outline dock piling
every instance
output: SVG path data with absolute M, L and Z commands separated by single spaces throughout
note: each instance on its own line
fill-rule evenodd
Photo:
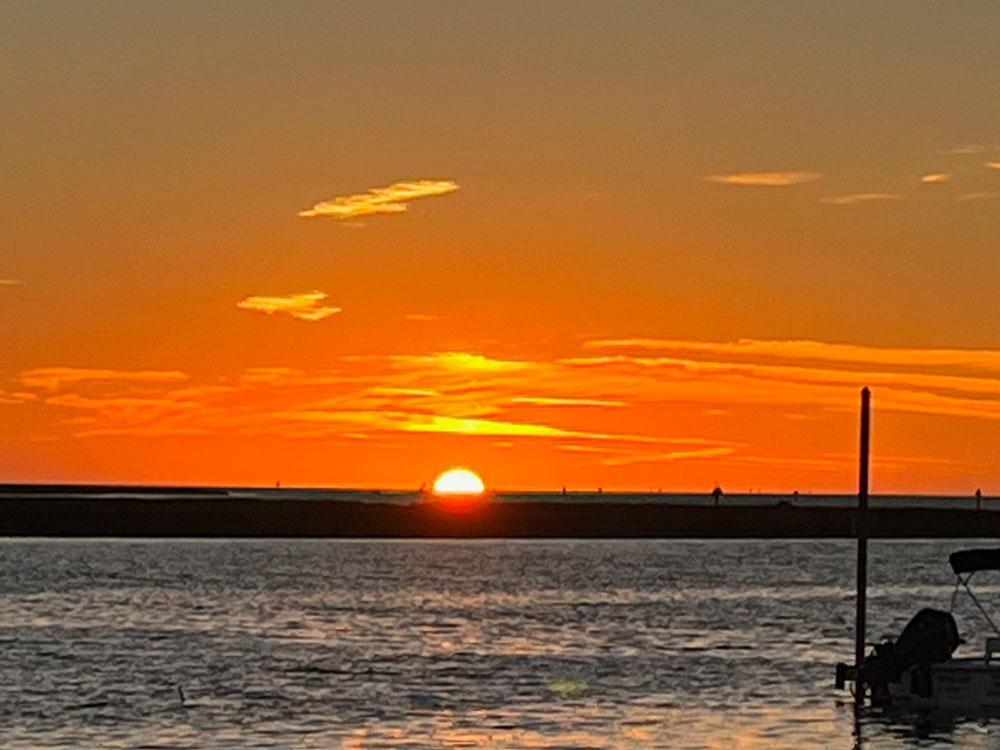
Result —
M 861 392 L 860 444 L 859 453 L 859 481 L 858 504 L 856 522 L 857 551 L 856 612 L 855 635 L 856 702 L 860 705 L 864 699 L 865 687 L 862 669 L 865 653 L 866 631 L 867 557 L 868 527 L 868 491 L 869 487 L 871 395 L 870 389 L 866 386 Z

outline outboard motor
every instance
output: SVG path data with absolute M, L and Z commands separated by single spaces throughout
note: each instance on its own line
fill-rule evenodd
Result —
M 903 673 L 912 667 L 918 667 L 919 674 L 913 676 L 918 678 L 922 675 L 928 679 L 914 679 L 912 683 L 914 689 L 920 694 L 920 686 L 929 681 L 929 666 L 949 660 L 961 642 L 955 620 L 950 612 L 926 608 L 919 611 L 909 622 L 895 641 L 888 639 L 877 645 L 864 662 L 864 681 L 871 687 L 873 702 L 887 695 L 887 684 L 899 682 Z

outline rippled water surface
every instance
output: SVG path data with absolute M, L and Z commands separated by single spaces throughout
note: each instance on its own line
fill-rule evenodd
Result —
M 0 744 L 4 747 L 633 748 L 697 748 L 851 747 L 857 741 L 849 695 L 833 690 L 833 663 L 852 654 L 854 549 L 849 542 L 510 541 L 504 542 L 223 541 L 6 541 L 0 542 L 3 583 L 0 621 Z M 870 634 L 897 632 L 919 605 L 948 606 L 953 584 L 945 556 L 969 542 L 873 543 Z M 1000 740 L 1000 724 L 986 721 L 868 714 L 859 728 L 865 747 L 995 747 Z M 960 599 L 959 622 L 973 652 L 986 634 L 967 602 Z M 986 599 L 1000 602 L 1000 588 L 984 577 Z

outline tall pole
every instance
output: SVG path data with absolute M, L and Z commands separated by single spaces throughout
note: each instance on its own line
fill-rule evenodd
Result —
M 857 550 L 856 615 L 855 654 L 855 665 L 858 672 L 855 697 L 858 704 L 864 701 L 864 675 L 860 672 L 865 655 L 866 623 L 867 563 L 869 467 L 870 445 L 870 414 L 871 394 L 869 388 L 865 387 L 861 392 L 861 416 L 860 433 L 858 506 L 856 520 Z

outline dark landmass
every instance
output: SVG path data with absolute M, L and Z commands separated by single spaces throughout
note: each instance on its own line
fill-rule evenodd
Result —
M 149 488 L 0 485 L 0 536 L 93 537 L 246 537 L 355 538 L 846 538 L 854 536 L 854 509 L 785 505 L 721 507 L 618 502 L 492 502 L 485 500 L 467 504 L 434 501 L 405 504 L 340 500 L 231 498 L 226 490 L 195 488 Z M 1000 537 L 1000 512 L 942 508 L 880 508 L 869 511 L 870 535 L 877 538 L 927 538 Z

